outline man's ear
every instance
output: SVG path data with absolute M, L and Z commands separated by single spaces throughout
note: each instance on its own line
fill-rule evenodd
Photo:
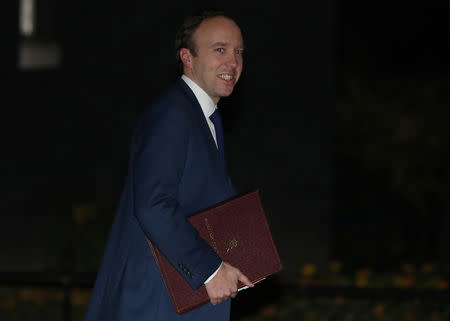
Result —
M 191 68 L 192 66 L 192 56 L 189 50 L 190 49 L 185 48 L 181 48 L 179 53 L 180 57 L 181 60 L 186 68 Z

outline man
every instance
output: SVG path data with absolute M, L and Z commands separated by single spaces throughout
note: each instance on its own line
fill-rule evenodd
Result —
M 177 60 L 184 74 L 175 85 L 157 99 L 144 113 L 134 133 L 131 146 L 129 172 L 119 206 L 110 233 L 102 263 L 100 267 L 85 321 L 116 321 L 229 320 L 230 298 L 236 297 L 238 280 L 251 287 L 252 283 L 236 268 L 221 260 L 210 246 L 200 238 L 186 217 L 236 195 L 226 170 L 221 133 L 221 124 L 216 122 L 212 114 L 217 114 L 217 104 L 221 98 L 230 95 L 242 71 L 243 59 L 243 41 L 240 29 L 234 20 L 222 13 L 209 11 L 188 18 L 177 33 L 176 42 Z M 159 249 L 186 280 L 192 288 L 196 289 L 205 284 L 211 302 L 184 314 L 176 313 L 146 240 L 147 236 Z

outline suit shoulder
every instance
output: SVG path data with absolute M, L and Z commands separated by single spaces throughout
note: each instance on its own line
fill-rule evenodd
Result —
M 141 118 L 154 117 L 168 117 L 182 120 L 187 118 L 189 111 L 189 107 L 192 103 L 183 93 L 180 89 L 174 86 L 164 92 L 151 103 L 145 110 Z
M 187 130 L 191 122 L 190 111 L 190 106 L 192 103 L 180 89 L 174 86 L 164 92 L 151 103 L 144 111 L 140 117 L 137 124 L 136 132 L 159 130 L 158 128 L 169 126 L 170 127 L 177 130 L 178 132 Z

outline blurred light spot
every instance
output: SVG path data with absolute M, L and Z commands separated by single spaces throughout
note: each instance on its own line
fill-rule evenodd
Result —
M 24 36 L 30 36 L 34 33 L 35 25 L 34 21 L 35 13 L 35 0 L 20 0 L 19 19 L 19 27 L 20 33 Z

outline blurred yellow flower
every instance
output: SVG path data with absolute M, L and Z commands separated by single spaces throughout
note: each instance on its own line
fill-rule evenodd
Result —
M 91 290 L 87 289 L 74 288 L 71 293 L 72 303 L 72 304 L 82 306 L 87 305 L 89 302 L 90 297 L 91 293 Z
M 47 299 L 47 291 L 46 291 L 42 289 L 35 289 L 25 288 L 23 289 L 22 289 L 18 292 L 19 298 L 23 299 L 23 300 L 32 302 L 38 305 L 40 305 L 44 303 Z
M 415 266 L 412 264 L 403 264 L 402 268 L 404 272 L 405 272 L 409 274 L 413 274 L 415 271 Z
M 436 282 L 436 288 L 441 289 L 439 290 L 444 290 L 448 289 L 448 282 L 446 280 L 442 279 L 438 279 Z
M 329 265 L 329 270 L 334 273 L 337 273 L 341 271 L 342 266 L 341 262 L 337 261 L 332 261 Z
M 11 310 L 15 307 L 16 303 L 16 297 L 13 295 L 9 295 L 5 296 L 1 296 L 0 299 L 0 308 L 6 310 Z
M 366 277 L 357 277 L 356 280 L 356 286 L 361 288 L 363 287 L 367 287 L 368 285 L 368 278 Z
M 337 304 L 339 305 L 344 303 L 345 301 L 344 297 L 340 296 L 337 296 L 335 299 L 336 304 Z
M 415 284 L 415 277 L 395 276 L 393 282 L 394 280 L 394 286 L 400 288 L 410 288 L 414 286 Z
M 96 208 L 95 209 L 95 204 L 91 204 L 85 203 L 87 204 L 76 204 L 72 206 L 72 217 L 76 224 L 80 225 L 84 223 L 88 218 L 91 218 L 95 216 Z
M 442 319 L 437 311 L 433 311 L 431 317 L 431 321 L 443 321 L 443 319 Z
M 377 304 L 373 309 L 373 313 L 375 316 L 379 318 L 383 317 L 385 310 L 386 307 L 385 304 Z
M 367 277 L 371 275 L 372 271 L 368 268 L 363 268 L 359 270 L 356 273 L 357 276 L 360 277 Z
M 262 308 L 260 314 L 267 318 L 270 318 L 276 315 L 277 309 L 275 305 L 273 303 Z
M 405 319 L 408 321 L 415 321 L 417 318 L 417 314 L 413 312 L 407 312 L 405 316 Z
M 412 119 L 404 117 L 403 119 L 400 119 L 400 123 L 393 135 L 393 141 L 398 142 L 400 142 L 408 140 L 414 137 L 415 136 L 417 131 L 415 121 Z
M 27 288 L 23 288 L 18 291 L 18 296 L 19 298 L 24 300 L 28 300 L 32 297 L 33 293 L 32 289 Z
M 423 272 L 428 273 L 433 271 L 435 267 L 436 266 L 432 263 L 425 263 L 421 265 L 420 270 Z
M 302 267 L 301 272 L 301 274 L 304 276 L 309 277 L 313 276 L 316 272 L 316 266 L 313 264 L 306 264 Z
M 369 282 L 369 278 L 372 272 L 371 271 L 369 268 L 362 268 L 356 272 L 356 286 L 359 287 L 367 287 Z

